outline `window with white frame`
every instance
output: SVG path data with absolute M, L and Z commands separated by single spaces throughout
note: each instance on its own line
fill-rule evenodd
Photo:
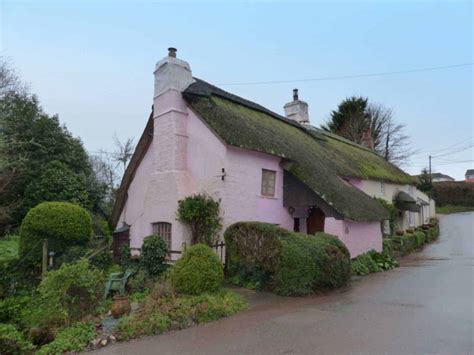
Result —
M 380 184 L 380 191 L 382 195 L 385 195 L 385 184 L 386 183 L 382 182 Z
M 269 170 L 265 169 L 262 169 L 261 195 L 263 196 L 270 197 L 274 197 L 275 195 L 275 187 L 276 175 L 276 171 Z
M 158 222 L 152 224 L 152 228 L 153 232 L 154 235 L 158 235 L 162 237 L 166 243 L 168 250 L 171 250 L 172 232 L 172 227 L 171 223 L 165 222 Z

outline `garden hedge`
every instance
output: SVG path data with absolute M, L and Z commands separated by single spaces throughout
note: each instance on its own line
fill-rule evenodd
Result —
M 253 288 L 270 290 L 282 295 L 303 295 L 319 290 L 343 286 L 349 281 L 351 273 L 349 252 L 343 243 L 331 235 L 320 233 L 314 235 L 309 235 L 291 232 L 271 224 L 256 222 L 239 222 L 229 227 L 225 232 L 227 271 L 230 281 L 237 284 Z
M 19 247 L 20 258 L 26 257 L 33 262 L 37 262 L 41 260 L 41 241 L 48 238 L 48 249 L 55 252 L 59 256 L 72 246 L 84 246 L 90 241 L 92 233 L 92 221 L 88 212 L 84 209 L 74 204 L 62 202 L 45 202 L 36 206 L 29 211 L 23 220 L 20 230 L 20 249 Z
M 439 226 L 435 223 L 433 227 L 418 228 L 414 233 L 406 234 L 402 236 L 393 236 L 389 238 L 384 239 L 383 243 L 384 249 L 390 252 L 398 252 L 402 257 L 416 250 L 420 250 L 425 244 L 434 240 L 438 238 L 439 234 Z

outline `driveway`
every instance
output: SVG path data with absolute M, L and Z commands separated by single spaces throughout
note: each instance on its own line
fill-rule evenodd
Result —
M 250 293 L 252 308 L 230 318 L 180 331 L 106 347 L 99 352 L 105 354 L 338 354 L 359 354 L 472 354 L 474 334 L 473 328 L 474 308 L 473 298 L 474 278 L 474 212 L 441 216 L 441 235 L 438 241 L 426 246 L 424 250 L 403 260 L 401 267 L 394 270 L 362 277 L 354 281 L 350 287 L 326 295 L 301 298 L 284 298 Z

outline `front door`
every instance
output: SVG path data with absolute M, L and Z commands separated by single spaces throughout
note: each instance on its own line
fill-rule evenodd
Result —
M 307 234 L 315 235 L 318 232 L 324 232 L 325 215 L 324 214 L 322 210 L 318 208 L 312 208 L 307 219 Z

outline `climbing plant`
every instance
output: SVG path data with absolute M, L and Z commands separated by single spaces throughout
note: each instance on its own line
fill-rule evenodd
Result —
M 178 212 L 177 210 L 178 219 L 188 224 L 190 227 L 192 235 L 192 244 L 200 243 L 212 246 L 216 241 L 218 233 L 222 227 L 220 213 L 220 202 L 213 200 L 210 196 L 203 194 L 198 194 L 189 196 L 178 202 Z
M 383 207 L 387 209 L 389 212 L 390 218 L 389 216 L 390 233 L 394 233 L 395 230 L 397 226 L 398 211 L 396 207 L 392 204 L 381 198 L 375 198 L 376 201 L 380 203 Z

